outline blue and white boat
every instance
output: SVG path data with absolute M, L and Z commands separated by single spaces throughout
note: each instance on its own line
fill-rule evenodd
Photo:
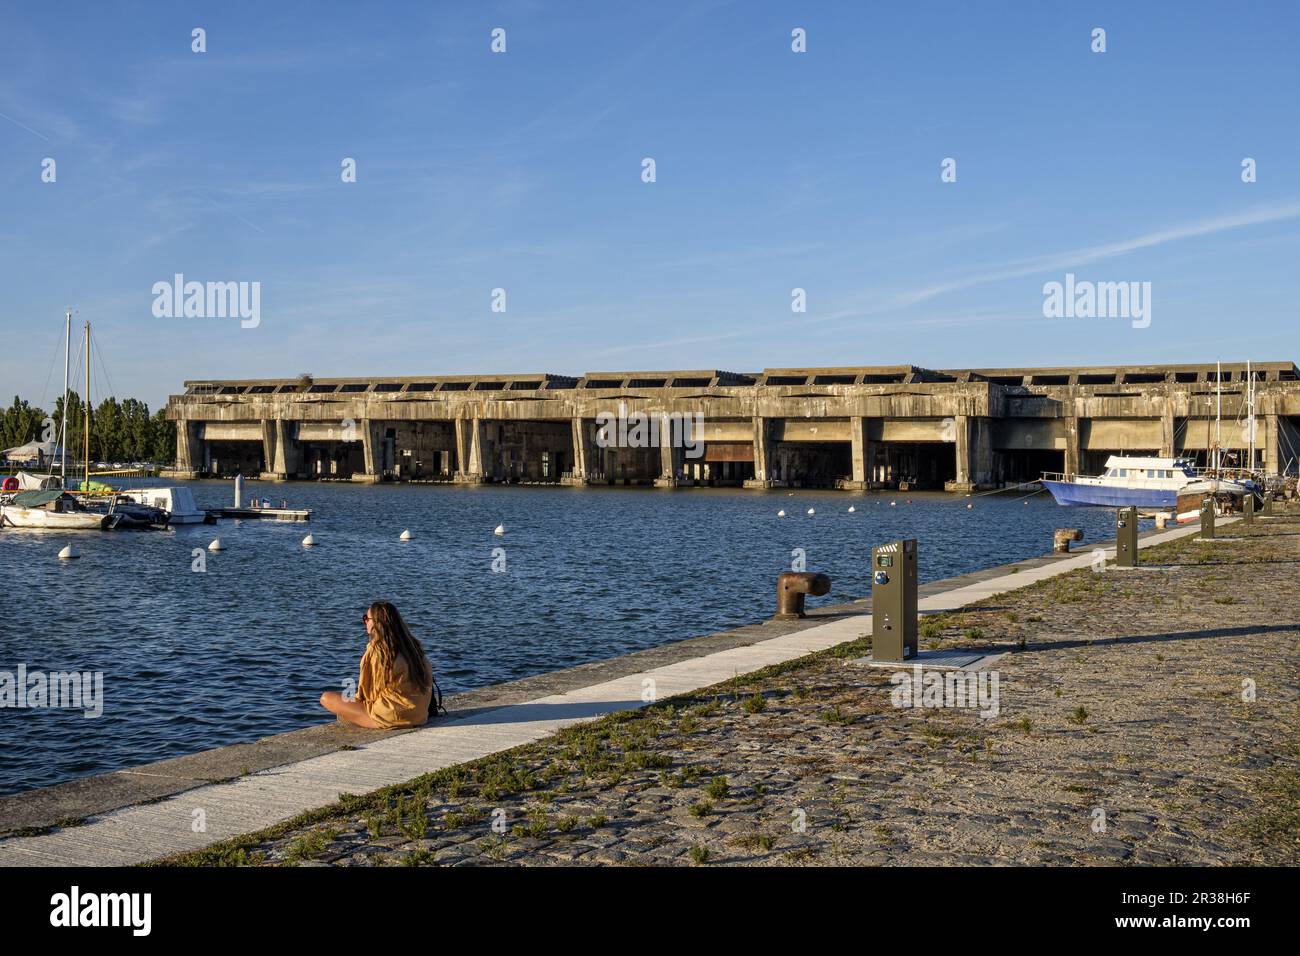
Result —
M 1180 489 L 1200 479 L 1192 459 L 1175 458 L 1110 456 L 1103 475 L 1048 478 L 1045 474 L 1041 482 L 1061 506 L 1090 506 L 1115 508 L 1134 506 L 1144 508 L 1168 510 L 1174 509 Z

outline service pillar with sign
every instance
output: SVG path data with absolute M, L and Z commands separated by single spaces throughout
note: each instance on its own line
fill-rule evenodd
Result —
M 1138 512 L 1136 507 L 1128 507 L 1117 510 L 1116 527 L 1116 565 L 1122 567 L 1138 567 Z
M 1243 510 L 1243 523 L 1248 525 L 1253 524 L 1256 512 L 1254 493 L 1249 491 L 1244 495 Z
M 917 539 L 906 539 L 875 546 L 872 551 L 872 660 L 877 661 L 902 661 L 918 654 Z
M 1200 515 L 1201 537 L 1205 539 L 1215 539 L 1215 499 L 1207 496 L 1202 502 Z

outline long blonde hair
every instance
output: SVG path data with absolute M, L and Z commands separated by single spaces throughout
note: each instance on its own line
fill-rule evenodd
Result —
M 396 607 L 388 601 L 378 601 L 369 606 L 368 615 L 374 626 L 374 634 L 371 641 L 380 662 L 386 669 L 391 669 L 398 655 L 406 661 L 409 677 L 420 691 L 428 690 L 432 681 L 432 669 L 431 664 L 419 640 L 414 637 Z

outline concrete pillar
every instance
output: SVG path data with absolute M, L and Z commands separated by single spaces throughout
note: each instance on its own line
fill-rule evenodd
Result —
M 202 468 L 201 463 L 202 441 L 196 437 L 196 424 L 179 418 L 176 422 L 177 441 L 176 446 L 176 460 L 172 469 L 165 469 L 160 473 L 165 477 L 180 480 L 191 480 L 199 478 Z
M 576 479 L 581 478 L 585 481 L 587 470 L 588 449 L 586 439 L 586 432 L 581 418 L 572 418 L 571 423 L 571 443 L 573 451 L 573 460 L 572 477 Z
M 484 429 L 482 419 L 456 419 L 457 472 L 454 480 L 458 483 L 479 483 L 486 480 L 484 456 L 485 452 L 485 442 Z
M 968 491 L 973 490 L 973 484 L 971 479 L 970 462 L 969 419 L 965 416 L 960 416 L 955 419 L 954 428 L 955 442 L 954 447 L 956 475 L 954 481 L 946 483 L 945 490 L 950 491 Z
M 660 432 L 660 442 L 659 446 L 661 470 L 660 476 L 654 482 L 655 487 L 677 487 L 682 481 L 681 473 L 683 462 L 683 449 L 674 446 L 671 431 L 668 427 L 668 421 L 664 418 Z
M 855 416 L 850 418 L 851 450 L 851 461 L 852 473 L 850 479 L 840 482 L 842 487 L 848 490 L 867 490 L 870 486 L 875 456 L 875 443 L 866 438 L 866 421 L 864 417 Z
M 754 479 L 743 482 L 745 488 L 768 488 L 777 486 L 771 476 L 772 472 L 769 419 L 756 415 L 753 419 L 754 435 Z
M 296 424 L 279 419 L 269 419 L 262 422 L 264 470 L 258 478 L 269 481 L 284 481 L 294 476 L 299 469 L 299 452 L 295 434 Z
M 1066 479 L 1072 479 L 1078 475 L 1080 462 L 1080 426 L 1078 417 L 1071 416 L 1065 420 L 1066 432 L 1066 445 L 1063 469 Z
M 590 423 L 579 417 L 571 418 L 571 440 L 573 451 L 573 465 L 569 478 L 562 478 L 562 483 L 567 485 L 584 486 L 590 482 L 597 463 L 593 448 Z
M 993 484 L 993 454 L 990 421 L 986 417 L 963 416 L 955 418 L 955 435 L 956 479 L 945 484 L 945 490 L 952 491 L 970 492 Z
M 361 420 L 356 423 L 356 428 L 363 445 L 363 471 L 352 475 L 352 481 L 368 483 L 379 483 L 383 476 L 383 453 L 384 443 L 382 422 L 371 420 Z
M 471 431 L 471 443 L 470 460 L 473 472 L 481 476 L 485 480 L 495 477 L 493 467 L 495 463 L 488 453 L 487 424 L 481 419 L 474 419 Z
M 1277 413 L 1269 413 L 1264 415 L 1263 442 L 1263 461 L 1264 469 L 1267 474 L 1279 474 L 1281 470 L 1279 419 Z

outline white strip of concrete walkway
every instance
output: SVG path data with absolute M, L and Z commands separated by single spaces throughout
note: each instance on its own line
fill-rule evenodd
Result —
M 131 806 L 89 820 L 84 825 L 0 841 L 0 866 L 131 865 L 203 847 L 278 824 L 303 812 L 332 804 L 344 793 L 363 794 L 437 770 L 536 741 L 563 728 L 617 711 L 643 707 L 642 691 L 652 679 L 656 700 L 691 691 L 869 635 L 870 616 L 860 615 L 835 620 L 791 634 L 674 663 L 561 694 L 444 720 L 419 730 L 264 771 L 227 782 L 201 786 L 155 803 Z M 1054 563 L 982 581 L 919 600 L 922 613 L 952 610 L 1092 564 L 1094 548 Z M 1199 531 L 1198 523 L 1161 532 L 1140 540 L 1143 548 Z M 1113 558 L 1114 547 L 1102 549 Z

